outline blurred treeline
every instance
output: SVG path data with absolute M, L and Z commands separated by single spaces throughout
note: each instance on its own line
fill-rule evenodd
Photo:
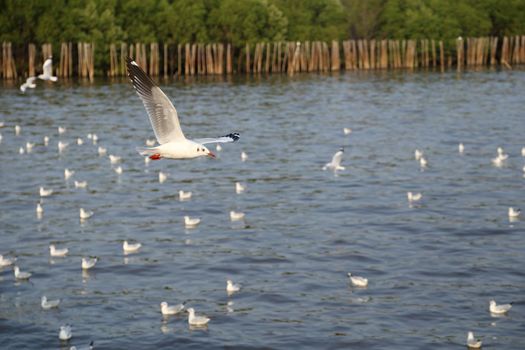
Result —
M 399 39 L 408 38 L 424 38 L 449 41 L 459 36 L 495 36 L 525 34 L 525 0 L 0 0 L 0 41 L 9 41 L 16 45 L 54 43 L 56 48 L 60 42 L 95 42 L 98 59 L 107 51 L 108 44 L 123 42 L 193 43 L 228 42 L 240 48 L 246 43 L 266 41 L 293 41 L 346 39 L 351 38 Z

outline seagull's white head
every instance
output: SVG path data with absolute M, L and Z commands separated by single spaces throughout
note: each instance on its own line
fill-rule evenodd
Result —
M 490 302 L 490 306 L 496 306 L 496 304 L 495 300 L 491 300 Z
M 197 144 L 195 152 L 197 157 L 200 156 L 208 156 L 212 158 L 214 158 L 216 157 L 214 153 L 210 151 L 209 150 L 208 148 L 203 145 L 199 144 Z
M 168 306 L 167 302 L 161 302 L 160 306 L 162 307 L 160 308 L 164 308 L 163 309 L 167 307 Z

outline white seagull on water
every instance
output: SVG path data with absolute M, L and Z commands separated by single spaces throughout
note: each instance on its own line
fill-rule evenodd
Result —
M 491 300 L 489 304 L 489 311 L 493 314 L 504 314 L 508 312 L 512 307 L 512 303 L 507 304 L 503 304 L 497 305 L 495 300 Z
M 481 340 L 474 338 L 474 335 L 472 331 L 469 331 L 467 337 L 467 344 L 468 348 L 475 349 L 477 349 L 481 348 L 482 342 Z
M 182 311 L 185 307 L 185 302 L 173 306 L 169 306 L 167 302 L 163 302 L 159 305 L 161 306 L 161 311 L 162 315 L 174 315 Z
M 66 256 L 69 252 L 69 250 L 68 248 L 64 248 L 60 249 L 56 248 L 56 246 L 52 244 L 52 245 L 49 246 L 50 254 L 51 257 L 62 257 Z
M 368 284 L 368 279 L 360 276 L 354 276 L 350 273 L 347 274 L 350 279 L 351 283 L 355 286 L 360 287 L 366 287 Z
M 195 314 L 195 310 L 192 308 L 188 308 L 187 311 L 189 313 L 188 317 L 188 321 L 189 325 L 200 327 L 208 325 L 206 324 L 211 320 L 207 317 L 203 316 L 196 316 Z
M 56 76 L 52 76 L 52 56 L 48 56 L 50 57 L 44 62 L 43 67 L 43 74 L 38 75 L 38 78 L 42 80 L 46 80 L 55 82 L 58 80 Z
M 140 243 L 128 243 L 127 239 L 126 241 L 123 242 L 123 249 L 124 253 L 128 254 L 129 253 L 134 253 L 138 251 L 141 248 L 142 244 Z
M 344 148 L 342 146 L 341 149 L 333 155 L 331 162 L 326 164 L 322 169 L 325 170 L 329 169 L 334 171 L 341 170 L 345 170 L 345 167 L 344 167 L 340 165 L 341 163 L 344 152 Z
M 87 270 L 93 268 L 96 264 L 98 260 L 98 258 L 87 258 L 83 257 L 82 259 L 82 263 L 81 265 L 83 270 Z
M 14 268 L 14 273 L 15 279 L 20 280 L 25 280 L 29 279 L 32 275 L 32 273 L 20 271 L 19 267 L 15 265 Z
M 241 287 L 239 284 L 234 284 L 232 280 L 227 280 L 227 285 L 226 289 L 229 296 L 230 295 L 236 292 L 240 291 Z
M 158 160 L 162 158 L 181 159 L 188 159 L 203 156 L 215 157 L 215 155 L 206 148 L 204 144 L 212 143 L 233 142 L 239 139 L 239 133 L 233 133 L 217 138 L 211 138 L 190 140 L 185 137 L 181 129 L 177 112 L 171 101 L 169 99 L 148 75 L 139 67 L 137 63 L 129 58 L 127 58 L 127 64 L 128 74 L 135 89 L 142 101 L 147 112 L 159 146 L 148 148 L 140 147 L 136 149 L 142 156 L 148 156 L 154 160 Z
M 25 83 L 24 83 L 20 86 L 20 90 L 23 92 L 25 92 L 27 88 L 35 88 L 36 86 L 37 85 L 33 82 L 36 80 L 36 77 L 28 77 Z
M 66 326 L 61 326 L 59 332 L 59 339 L 63 341 L 66 341 L 72 338 L 72 333 L 71 326 L 69 325 L 64 325 Z
M 52 308 L 56 308 L 58 307 L 60 303 L 60 299 L 52 300 L 48 300 L 46 296 L 42 296 L 41 299 L 41 306 L 44 310 L 48 310 Z

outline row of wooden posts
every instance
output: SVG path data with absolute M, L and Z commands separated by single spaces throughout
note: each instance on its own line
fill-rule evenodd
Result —
M 512 65 L 525 64 L 525 35 L 508 37 L 457 38 L 455 50 L 447 52 L 442 41 L 428 40 L 359 40 L 333 41 L 329 44 L 321 41 L 261 43 L 253 45 L 246 44 L 244 48 L 233 48 L 231 44 L 216 43 L 210 44 L 193 44 L 163 45 L 161 54 L 159 43 L 113 44 L 109 45 L 109 65 L 104 72 L 111 77 L 126 76 L 125 61 L 127 56 L 134 58 L 137 63 L 152 76 L 172 76 L 219 75 L 237 73 L 284 73 L 291 75 L 300 72 L 324 72 L 345 70 L 396 69 L 404 68 L 408 69 L 434 67 L 442 69 L 455 66 L 460 70 L 470 66 L 495 65 L 499 64 L 511 69 Z M 54 73 L 61 78 L 74 76 L 93 79 L 95 75 L 95 45 L 91 43 L 61 43 L 58 61 L 55 57 Z M 27 64 L 27 69 L 16 64 L 11 43 L 3 42 L 2 49 L 0 75 L 3 79 L 15 79 L 19 76 L 34 76 L 43 69 L 37 60 L 37 50 L 34 44 L 28 44 L 27 59 L 21 60 Z M 43 44 L 40 58 L 42 62 L 53 53 L 51 44 Z

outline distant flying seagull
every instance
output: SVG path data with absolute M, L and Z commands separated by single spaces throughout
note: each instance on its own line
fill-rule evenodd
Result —
M 147 74 L 139 67 L 137 63 L 129 58 L 127 58 L 127 64 L 128 74 L 137 93 L 141 99 L 148 114 L 159 146 L 147 148 L 142 147 L 136 148 L 141 155 L 148 156 L 155 161 L 162 158 L 181 159 L 188 159 L 203 156 L 215 157 L 215 155 L 206 148 L 203 144 L 213 143 L 236 142 L 239 138 L 239 133 L 233 133 L 217 138 L 210 138 L 190 140 L 185 137 L 181 129 L 177 112 L 175 108 L 169 99 Z
M 44 62 L 43 67 L 43 74 L 40 74 L 38 77 L 39 79 L 44 80 L 49 80 L 55 82 L 58 80 L 56 76 L 52 76 L 52 56 L 51 56 Z
M 343 170 L 346 168 L 340 165 L 341 163 L 344 152 L 344 148 L 341 148 L 340 150 L 333 155 L 331 162 L 326 164 L 322 169 L 325 170 L 329 169 L 335 171 L 339 170 Z
M 20 86 L 20 90 L 23 92 L 25 92 L 27 88 L 35 88 L 36 86 L 37 85 L 33 82 L 36 80 L 36 77 L 28 77 L 25 83 L 24 83 Z

